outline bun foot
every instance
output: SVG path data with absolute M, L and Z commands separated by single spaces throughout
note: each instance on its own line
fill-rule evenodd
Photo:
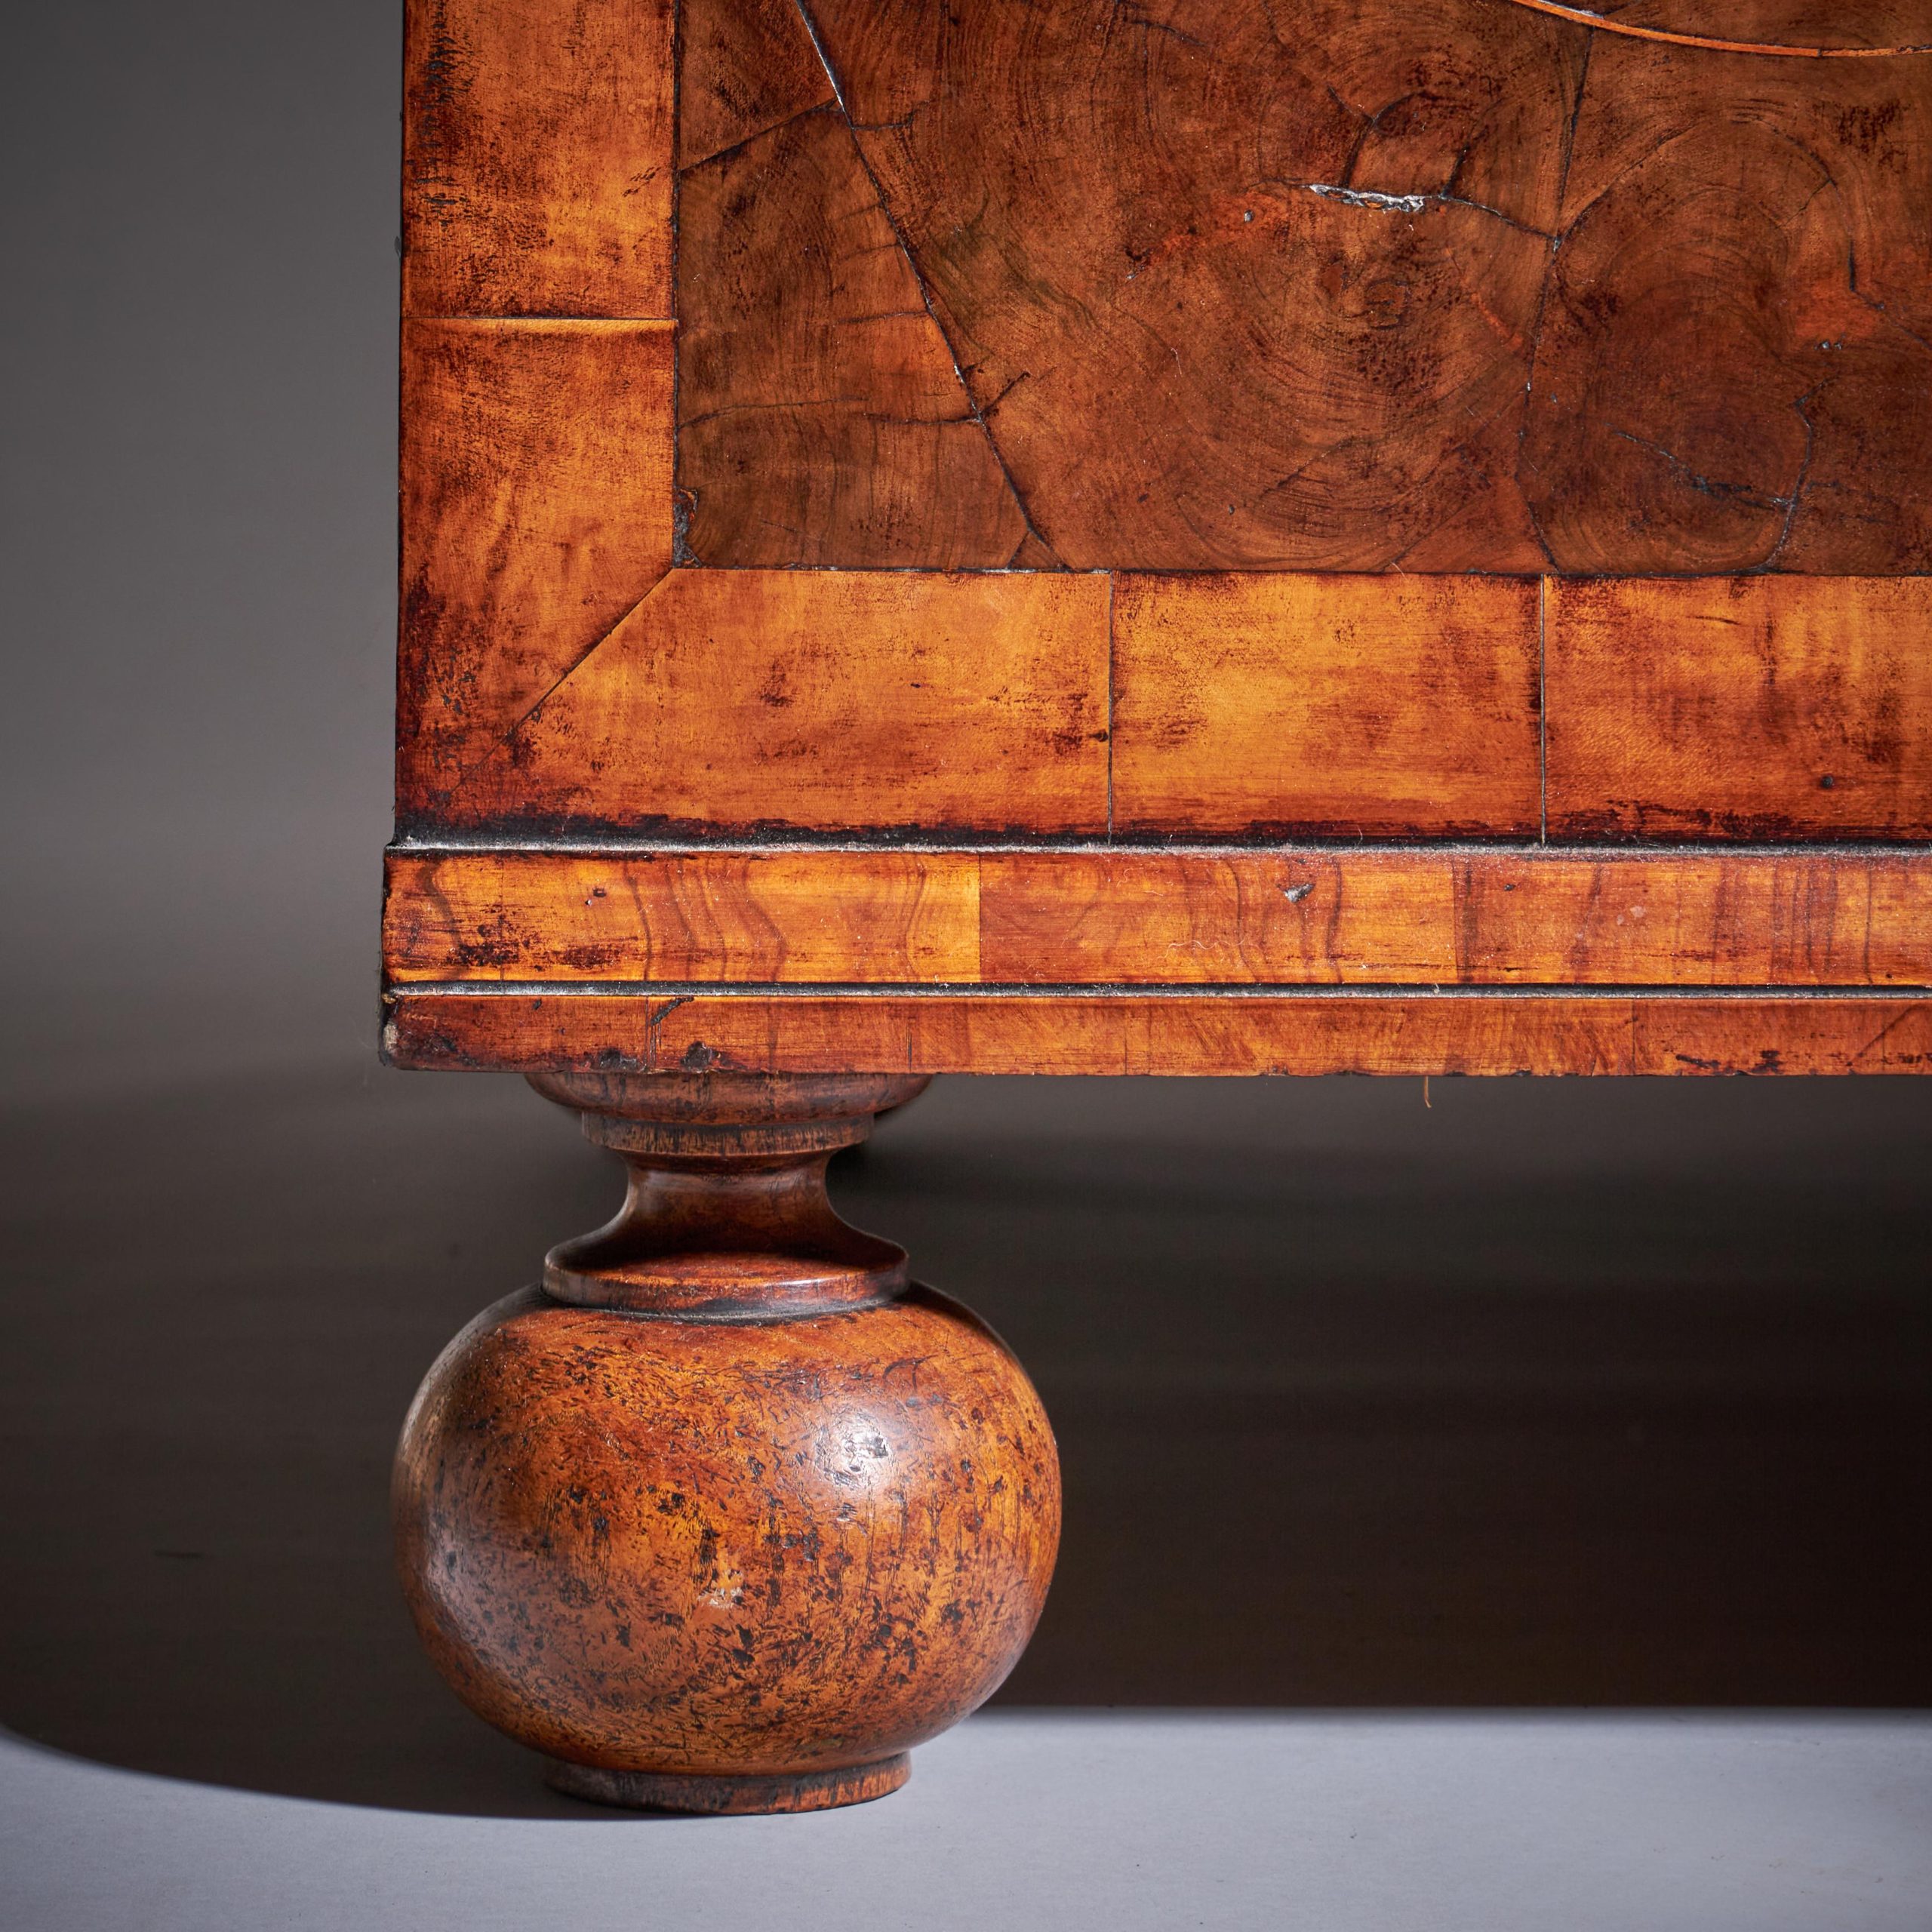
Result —
M 586 1134 L 620 1152 L 632 1171 L 626 1208 L 608 1228 L 553 1250 L 543 1281 L 479 1316 L 433 1366 L 405 1423 L 394 1481 L 400 1571 L 420 1635 L 448 1681 L 477 1713 L 546 1757 L 553 1785 L 607 1804 L 709 1812 L 812 1810 L 881 1797 L 905 1781 L 908 1750 L 977 1708 L 1004 1679 L 1038 1622 L 1057 1546 L 1060 1478 L 1052 1435 L 1036 1393 L 1005 1346 L 965 1309 L 907 1280 L 903 1251 L 841 1222 L 823 1192 L 826 1161 L 920 1081 L 724 1076 L 545 1078 L 540 1090 L 583 1111 Z

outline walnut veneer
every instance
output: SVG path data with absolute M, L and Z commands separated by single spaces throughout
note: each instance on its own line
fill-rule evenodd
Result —
M 472 1706 L 546 1754 L 569 1787 L 613 1801 L 754 1810 L 848 1802 L 893 1788 L 908 1747 L 991 1693 L 1038 1615 L 1058 1522 L 1051 1438 L 1021 1371 L 968 1315 L 907 1281 L 898 1251 L 838 1223 L 821 1191 L 828 1152 L 933 1072 L 1833 1073 L 1932 1070 L 1932 5 L 1804 0 L 409 0 L 405 215 L 398 822 L 385 914 L 386 1051 L 403 1066 L 524 1072 L 631 1164 L 629 1205 L 452 1345 L 411 1417 L 397 1486 L 405 1579 L 432 1654 Z

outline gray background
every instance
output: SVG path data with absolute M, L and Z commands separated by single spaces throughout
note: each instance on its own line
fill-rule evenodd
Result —
M 394 589 L 394 324 L 401 8 L 392 0 L 141 5 L 128 0 L 77 0 L 10 17 L 5 72 L 5 561 L 8 973 L 13 1017 L 4 1051 L 17 1093 L 87 1079 L 198 1074 L 373 1047 L 377 851 L 387 835 Z
M 261 1922 L 245 1841 L 282 1829 L 166 1792 L 256 1792 L 430 1814 L 583 1819 L 456 1706 L 417 1657 L 387 1573 L 383 1494 L 389 1447 L 414 1383 L 449 1334 L 614 1202 L 612 1174 L 514 1080 L 392 1075 L 374 1063 L 378 853 L 387 832 L 393 580 L 394 298 L 399 28 L 394 5 L 69 3 L 14 23 L 7 71 L 5 609 L 4 1208 L 0 1717 L 21 1740 L 5 1758 L 36 1922 L 118 1923 L 98 1888 L 171 1857 L 238 1872 L 233 1896 L 176 1888 L 154 1923 Z M 1060 1580 L 1008 1706 L 1267 1712 L 1451 1706 L 1924 1706 L 1932 1689 L 1931 1088 L 1907 1082 L 1433 1083 L 1261 1083 L 944 1082 L 838 1172 L 847 1211 L 907 1242 L 924 1274 L 986 1312 L 1030 1364 L 1060 1429 L 1070 1510 Z M 1175 1899 L 1235 1876 L 1249 1913 L 1308 1873 L 1294 1847 L 1187 1811 L 1162 1770 L 1185 1761 L 1195 1803 L 1224 1770 L 1265 1807 L 1318 1804 L 1308 1719 L 1255 1717 L 1247 1730 L 1073 1730 L 1015 1714 L 930 1753 L 946 1804 L 1082 1841 L 1099 1900 L 1162 1804 L 1180 1804 Z M 1467 1749 L 1501 1755 L 1489 1812 L 1443 1766 L 1433 1732 L 1365 1727 L 1349 1751 L 1414 1737 L 1415 1900 L 1470 1883 L 1486 1829 L 1553 1775 L 1506 1725 Z M 1831 1785 L 1836 1743 L 1792 1747 L 1826 1780 L 1794 1815 L 1872 1820 L 1860 1777 L 1924 1811 L 1925 1734 Z M 936 1799 L 875 1807 L 915 1864 Z M 1633 1776 L 1654 1800 L 1703 1761 L 1666 1756 Z M 1408 1921 L 1336 1869 L 1325 1877 L 1379 1924 Z M 1055 1763 L 1081 1766 L 1063 1817 L 1051 1809 Z M 1738 1923 L 1854 1923 L 1772 1913 L 1761 1898 Z M 1358 1775 L 1384 1830 L 1393 1784 Z M 312 1896 L 352 1923 L 369 1895 Z M 305 1854 L 339 1869 L 333 1825 Z M 1526 1892 L 1528 1923 L 1569 1894 Z M 1775 1809 L 1736 1841 L 1777 1841 Z

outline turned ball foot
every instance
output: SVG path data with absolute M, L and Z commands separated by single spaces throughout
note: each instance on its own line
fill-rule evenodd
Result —
M 549 1758 L 552 1783 L 598 1801 L 710 1812 L 813 1810 L 882 1796 L 905 1780 L 907 1752 L 979 1706 L 1008 1675 L 1038 1621 L 1057 1545 L 1060 1484 L 1052 1435 L 1036 1394 L 1000 1340 L 958 1303 L 906 1282 L 903 1253 L 838 1220 L 823 1192 L 826 1161 L 915 1082 L 710 1078 L 546 1079 L 543 1091 L 586 1110 L 586 1132 L 623 1153 L 632 1172 L 626 1210 L 607 1229 L 552 1252 L 543 1286 L 509 1297 L 472 1323 L 432 1367 L 406 1423 L 395 1479 L 400 1567 L 419 1630 L 433 1660 L 473 1710 Z

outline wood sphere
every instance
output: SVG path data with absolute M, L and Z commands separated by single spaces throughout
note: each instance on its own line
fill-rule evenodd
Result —
M 431 1371 L 405 1423 L 394 1491 L 401 1570 L 418 1629 L 433 1660 L 472 1709 L 563 1767 L 558 1781 L 587 1795 L 703 1810 L 802 1809 L 879 1795 L 903 1780 L 905 1752 L 977 1707 L 1006 1677 L 1038 1622 L 1057 1546 L 1060 1487 L 1053 1435 L 1037 1395 L 1005 1346 L 960 1304 L 917 1286 L 881 1303 L 801 1318 L 707 1321 L 559 1304 L 534 1288 L 498 1303 L 457 1338 Z

